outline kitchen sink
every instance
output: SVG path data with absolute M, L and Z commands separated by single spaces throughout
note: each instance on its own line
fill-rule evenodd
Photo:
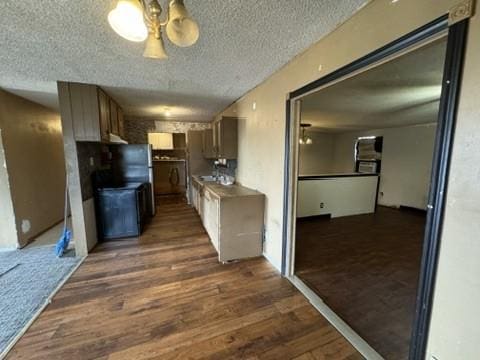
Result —
M 215 182 L 217 180 L 215 176 L 200 176 L 198 177 L 200 181 L 209 182 Z

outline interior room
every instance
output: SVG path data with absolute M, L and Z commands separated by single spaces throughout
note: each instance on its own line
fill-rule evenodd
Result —
M 0 217 L 0 359 L 136 359 L 437 360 L 476 359 L 479 353 L 480 251 L 479 125 L 480 31 L 479 4 L 471 0 L 296 0 L 246 0 L 240 1 L 144 0 L 68 1 L 4 0 L 0 2 Z M 37 263 L 25 260 L 32 252 L 40 255 Z
M 339 316 L 384 357 L 390 359 L 407 359 L 414 316 L 428 202 L 447 39 L 442 38 L 311 94 L 302 99 L 301 110 L 295 263 L 295 273 L 303 281 Z
M 70 242 L 63 258 L 59 259 L 55 253 L 55 245 L 61 236 L 65 223 L 70 226 L 70 219 L 65 211 L 65 166 L 61 120 L 58 112 L 1 89 L 0 90 L 0 292 L 0 353 L 27 323 L 46 306 L 59 284 L 66 280 L 80 260 L 75 257 L 74 242 Z

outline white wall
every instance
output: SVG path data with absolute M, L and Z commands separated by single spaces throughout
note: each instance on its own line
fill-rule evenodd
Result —
M 299 175 L 314 175 L 331 173 L 333 165 L 334 143 L 334 135 L 331 133 L 324 133 L 316 131 L 308 131 L 307 134 L 313 141 L 313 143 L 309 145 L 300 145 L 299 162 Z
M 377 176 L 353 176 L 351 177 L 345 177 L 302 180 L 298 182 L 297 217 L 303 217 L 330 214 L 332 218 L 346 216 L 374 213 L 376 204 Z
M 342 133 L 336 136 L 334 156 L 334 172 L 342 173 L 353 171 L 355 166 L 353 157 L 355 143 L 360 136 L 383 136 L 382 164 L 378 204 L 388 206 L 408 206 L 421 209 L 426 209 L 427 204 L 436 129 L 436 124 L 422 125 L 355 132 Z
M 321 40 L 228 108 L 221 115 L 237 116 L 245 118 L 239 124 L 239 157 L 238 180 L 244 184 L 265 193 L 267 198 L 265 255 L 275 267 L 280 268 L 282 243 L 285 118 L 285 100 L 288 93 L 343 66 L 445 14 L 459 0 L 402 0 L 394 3 L 390 1 L 373 1 L 336 30 Z M 480 177 L 480 109 L 478 105 L 480 94 L 480 68 L 480 20 L 477 14 L 470 22 L 467 56 L 455 140 L 451 176 L 447 198 L 448 203 L 444 225 L 432 323 L 429 339 L 429 353 L 442 360 L 457 359 L 477 359 L 479 351 L 480 328 L 478 324 L 480 309 L 477 305 L 480 301 L 480 242 L 478 238 L 480 231 L 480 187 L 477 182 Z M 256 101 L 256 112 L 251 108 Z M 323 69 L 319 73 L 320 63 Z

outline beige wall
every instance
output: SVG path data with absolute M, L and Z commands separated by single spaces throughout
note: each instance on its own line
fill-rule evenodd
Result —
M 479 12 L 480 8 L 477 1 L 475 18 L 471 19 L 467 47 L 465 67 L 454 142 L 447 196 L 447 203 L 443 230 L 431 328 L 429 347 L 430 353 L 437 355 L 437 359 L 480 359 L 480 329 L 478 325 L 480 317 L 480 152 L 480 20 Z
M 54 111 L 7 92 L 0 90 L 0 127 L 2 131 L 3 144 L 5 151 L 6 163 L 16 221 L 16 225 L 19 246 L 24 246 L 31 239 L 61 220 L 63 216 L 63 207 L 65 175 L 65 169 L 63 151 L 62 132 L 59 115 Z
M 332 133 L 324 133 L 316 131 L 309 131 L 305 133 L 312 139 L 313 143 L 309 145 L 300 145 L 299 162 L 299 175 L 316 175 L 320 174 L 331 173 L 333 165 L 334 145 L 335 135 Z
M 332 171 L 336 173 L 352 172 L 355 167 L 354 156 L 354 146 L 359 136 L 383 136 L 383 143 L 382 162 L 378 203 L 387 206 L 407 206 L 422 209 L 426 209 L 428 197 L 433 156 L 433 151 L 436 132 L 436 124 L 427 124 L 422 125 L 343 133 L 336 135 L 333 166 Z
M 8 250 L 15 249 L 18 243 L 15 222 L 15 217 L 11 195 L 5 155 L 2 139 L 2 132 L 0 127 L 0 250 Z
M 374 50 L 446 13 L 459 0 L 402 0 L 395 2 L 376 0 L 365 7 L 349 20 L 247 94 L 221 114 L 245 118 L 239 122 L 239 152 L 237 177 L 240 182 L 265 193 L 267 197 L 265 255 L 275 267 L 280 268 L 282 235 L 285 119 L 285 100 L 288 93 Z M 452 163 L 452 172 L 442 244 L 429 347 L 430 353 L 439 359 L 477 359 L 479 352 L 480 327 L 478 327 L 480 295 L 480 242 L 477 237 L 480 232 L 480 187 L 477 182 L 480 177 L 480 129 L 478 99 L 480 95 L 479 71 L 480 55 L 480 20 L 478 15 L 471 20 L 466 67 Z M 256 101 L 256 112 L 251 106 Z M 318 70 L 321 63 L 322 71 Z

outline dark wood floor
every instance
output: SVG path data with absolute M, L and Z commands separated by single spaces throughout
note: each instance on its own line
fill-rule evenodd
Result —
M 372 214 L 331 219 L 325 218 L 310 220 L 298 220 L 297 225 L 296 258 L 296 273 L 305 282 L 341 317 L 382 355 L 388 359 L 407 359 L 413 318 L 425 223 L 425 217 L 423 213 L 411 210 L 397 210 L 379 206 L 376 214 Z
M 265 259 L 259 258 L 226 265 L 219 264 L 214 251 L 196 213 L 185 204 L 165 201 L 145 233 L 138 239 L 106 242 L 98 246 L 56 296 L 52 302 L 9 354 L 9 359 L 204 359 L 362 359 L 352 347 L 306 300 L 287 280 L 283 279 Z

